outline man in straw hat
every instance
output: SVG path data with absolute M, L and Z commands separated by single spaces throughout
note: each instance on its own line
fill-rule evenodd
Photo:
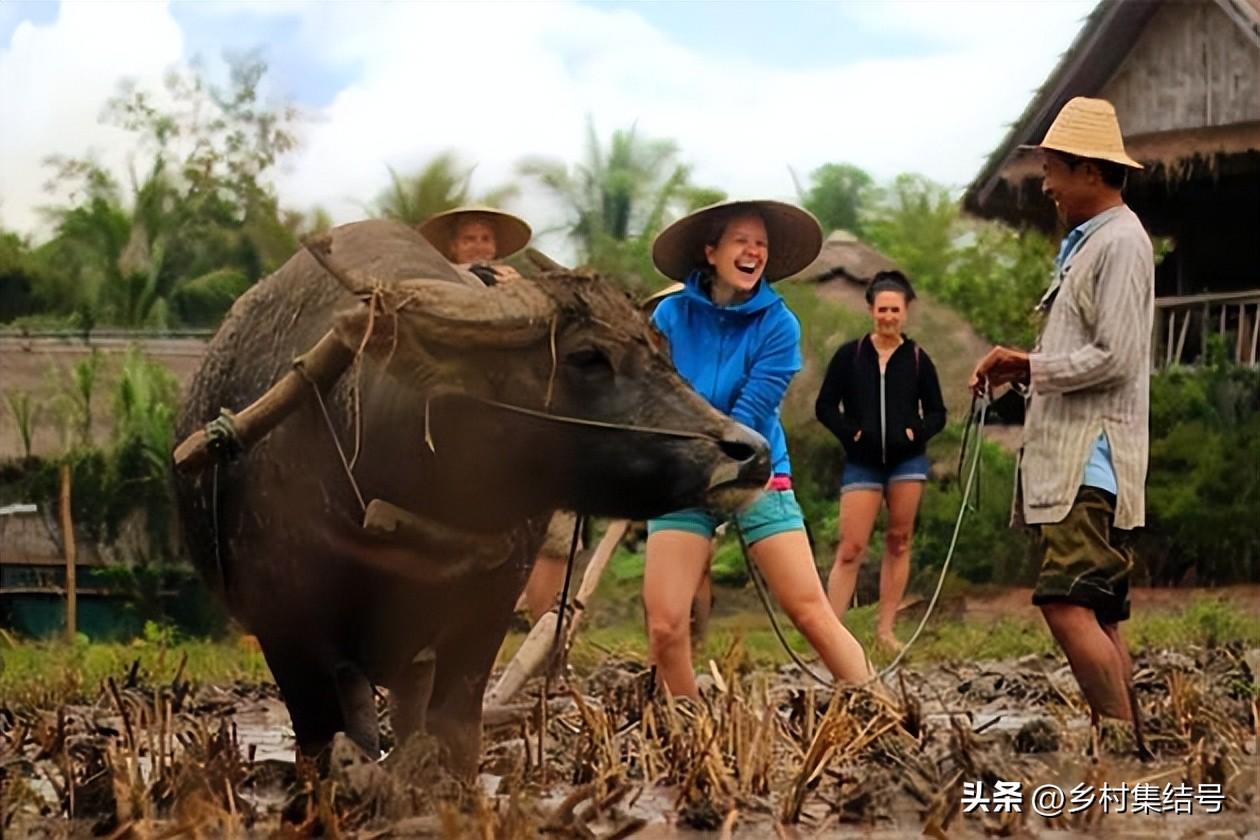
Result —
M 518 278 L 519 274 L 509 266 L 497 262 L 525 248 L 533 234 L 529 225 L 517 216 L 486 206 L 472 205 L 452 209 L 432 216 L 419 226 L 419 232 L 448 259 L 458 266 L 470 270 L 490 285 L 500 280 Z
M 1149 385 L 1154 288 L 1153 247 L 1139 219 L 1122 201 L 1127 172 L 1143 168 L 1126 154 L 1114 107 L 1104 100 L 1077 97 L 1066 103 L 1036 149 L 1042 157 L 1044 193 L 1052 199 L 1068 232 L 1060 247 L 1051 284 L 1038 305 L 1046 320 L 1035 349 L 1030 353 L 999 346 L 990 351 L 975 368 L 971 385 L 977 391 L 1011 382 L 1030 386 L 1014 518 L 1035 528 L 1040 570 L 1033 596 L 1090 705 L 1095 725 L 1101 715 L 1133 722 L 1139 751 L 1145 753 L 1131 679 L 1131 659 L 1118 625 L 1129 616 L 1128 587 L 1133 561 L 1128 531 L 1143 525 L 1148 448 Z
M 760 433 L 769 443 L 773 477 L 759 498 L 734 516 L 734 522 L 775 597 L 838 681 L 857 683 L 870 677 L 862 648 L 831 611 L 815 566 L 800 508 L 792 491 L 787 443 L 779 417 L 781 403 L 789 383 L 802 364 L 799 322 L 769 283 L 800 271 L 819 254 L 823 237 L 816 219 L 801 209 L 777 201 L 741 201 L 716 204 L 697 211 L 667 227 L 653 243 L 653 261 L 661 273 L 684 284 L 683 290 L 660 301 L 652 319 L 667 339 L 677 371 L 710 404 Z M 717 511 L 691 507 L 649 521 L 643 590 L 651 655 L 661 681 L 673 694 L 698 697 L 689 634 L 691 605 L 710 562 L 712 537 L 726 515 Z

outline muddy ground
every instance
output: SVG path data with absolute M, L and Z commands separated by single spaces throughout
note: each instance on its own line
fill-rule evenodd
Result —
M 287 715 L 272 685 L 152 685 L 137 671 L 111 679 L 93 705 L 38 708 L 0 705 L 0 780 L 5 837 L 248 837 L 697 837 L 986 836 L 1257 836 L 1260 832 L 1260 781 L 1256 753 L 1256 676 L 1260 652 L 1223 647 L 1140 654 L 1136 664 L 1136 683 L 1154 761 L 1137 762 L 1127 728 L 1107 725 L 1096 744 L 1070 673 L 1057 657 L 911 668 L 889 680 L 889 699 L 861 691 L 834 695 L 795 671 L 753 673 L 743 667 L 737 646 L 707 676 L 702 705 L 651 697 L 649 676 L 636 663 L 614 662 L 552 684 L 545 722 L 540 720 L 541 680 L 515 713 L 487 726 L 481 771 L 474 785 L 443 776 L 431 743 L 417 743 L 374 763 L 344 740 L 333 745 L 324 778 L 307 762 L 295 762 Z M 1033 790 L 1044 784 L 1078 790 L 1075 813 L 1049 817 L 1033 813 Z M 1021 791 L 963 814 L 967 783 L 984 782 L 983 795 L 992 798 L 998 781 Z M 1056 810 L 1051 791 L 1037 801 L 1043 813 Z M 1210 787 L 1219 784 L 1223 797 L 1216 814 Z M 1097 793 L 1109 785 L 1106 809 Z

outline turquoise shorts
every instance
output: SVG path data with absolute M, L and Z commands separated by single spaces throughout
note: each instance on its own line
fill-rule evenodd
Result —
M 735 516 L 746 541 L 749 545 L 780 533 L 805 530 L 804 516 L 792 490 L 764 491 L 753 503 Z M 699 535 L 706 538 L 712 538 L 717 528 L 729 517 L 701 508 L 688 508 L 648 521 L 648 535 L 661 531 L 682 531 Z

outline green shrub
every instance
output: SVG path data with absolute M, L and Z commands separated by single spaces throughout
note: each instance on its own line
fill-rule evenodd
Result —
M 250 280 L 241 270 L 226 268 L 209 273 L 188 281 L 179 286 L 172 296 L 172 305 L 181 323 L 191 326 L 217 326 L 237 298 L 251 286 Z

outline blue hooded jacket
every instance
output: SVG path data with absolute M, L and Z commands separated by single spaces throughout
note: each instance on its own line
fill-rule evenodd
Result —
M 759 432 L 770 444 L 773 474 L 791 475 L 786 439 L 780 420 L 780 406 L 792 377 L 802 368 L 800 323 L 780 296 L 763 279 L 746 302 L 722 308 L 714 304 L 700 285 L 701 274 L 695 271 L 685 279 L 684 290 L 661 301 L 653 315 L 653 321 L 668 339 L 674 365 L 683 378 L 715 408 Z

